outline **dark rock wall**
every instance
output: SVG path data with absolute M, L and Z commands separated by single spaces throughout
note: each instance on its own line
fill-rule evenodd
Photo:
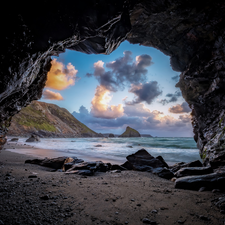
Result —
M 220 165 L 225 165 L 225 145 L 224 141 L 225 125 L 224 111 L 225 107 L 225 70 L 225 10 L 225 3 L 221 1 L 168 1 L 146 1 L 144 8 L 142 4 L 137 5 L 131 16 L 132 29 L 127 38 L 131 43 L 139 43 L 146 46 L 152 46 L 160 50 L 171 57 L 171 65 L 174 70 L 181 71 L 180 80 L 177 85 L 181 89 L 183 96 L 192 109 L 192 121 L 194 133 L 194 138 L 196 141 L 202 158 L 206 164 L 210 164 L 216 167 Z
M 217 166 L 225 163 L 225 152 L 224 133 L 225 120 L 224 116 L 225 108 L 224 90 L 225 46 L 225 22 L 224 18 L 225 12 L 225 1 L 213 0 L 153 0 L 124 1 L 114 0 L 83 0 L 78 3 L 70 0 L 47 2 L 42 0 L 32 5 L 6 3 L 5 9 L 1 16 L 2 30 L 4 34 L 1 38 L 1 47 L 0 62 L 1 66 L 0 95 L 0 144 L 4 142 L 4 136 L 12 116 L 33 100 L 40 98 L 46 81 L 47 72 L 50 68 L 51 56 L 64 52 L 66 48 L 91 54 L 109 54 L 118 47 L 120 43 L 126 39 L 132 43 L 155 47 L 171 57 L 171 65 L 174 70 L 182 72 L 180 80 L 177 86 L 181 88 L 182 94 L 192 109 L 194 136 L 200 150 L 201 155 L 205 162 Z

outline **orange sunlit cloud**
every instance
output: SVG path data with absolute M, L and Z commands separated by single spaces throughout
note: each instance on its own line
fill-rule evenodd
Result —
M 51 62 L 52 66 L 50 70 L 47 75 L 47 78 L 46 87 L 51 88 L 57 90 L 61 90 L 65 89 L 70 86 L 73 86 L 75 83 L 77 71 L 74 66 L 70 63 L 68 63 L 66 67 L 63 63 L 59 62 L 55 59 Z
M 55 100 L 63 100 L 63 98 L 60 93 L 57 93 L 46 89 L 46 91 L 45 89 L 42 95 L 44 99 Z
M 123 105 L 121 104 L 117 105 L 119 106 L 112 105 L 110 106 L 108 105 L 112 98 L 113 97 L 109 95 L 110 93 L 105 87 L 101 86 L 97 86 L 94 98 L 93 97 L 91 104 L 92 102 L 91 112 L 95 117 L 106 118 L 110 119 L 117 118 L 123 116 L 124 112 Z

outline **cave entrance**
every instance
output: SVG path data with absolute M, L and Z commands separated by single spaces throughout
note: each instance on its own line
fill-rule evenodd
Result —
M 88 55 L 84 53 L 68 50 L 57 57 L 53 57 L 52 66 L 51 70 L 48 74 L 48 80 L 41 100 L 49 103 L 53 103 L 65 108 L 75 115 L 76 118 L 97 132 L 107 132 L 119 134 L 128 125 L 138 130 L 142 133 L 151 134 L 152 136 L 165 137 L 193 137 L 190 116 L 191 110 L 183 98 L 179 89 L 175 87 L 179 79 L 179 73 L 172 70 L 169 57 L 154 48 L 131 44 L 126 40 L 113 52 L 109 55 Z M 120 124 L 119 128 L 112 126 L 113 120 L 117 124 L 120 119 Z M 135 121 L 130 119 L 135 117 Z M 97 122 L 99 126 L 94 125 Z

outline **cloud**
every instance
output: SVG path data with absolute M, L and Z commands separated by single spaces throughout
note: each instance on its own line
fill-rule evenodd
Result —
M 112 119 L 113 118 L 117 118 L 122 116 L 124 111 L 122 104 L 120 104 L 117 106 L 112 105 L 110 106 L 108 105 L 112 98 L 112 96 L 108 95 L 111 93 L 103 86 L 97 86 L 94 98 L 93 98 L 91 103 L 92 105 L 91 110 L 91 114 L 95 117 Z
M 87 73 L 86 76 L 88 77 L 95 76 L 98 81 L 99 81 L 100 85 L 105 87 L 107 89 L 115 92 L 120 89 L 123 90 L 125 86 L 125 85 L 136 84 L 136 85 L 142 82 L 146 82 L 146 75 L 148 71 L 146 68 L 151 65 L 153 64 L 151 56 L 145 54 L 136 57 L 135 61 L 133 61 L 132 56 L 131 58 L 132 52 L 128 51 L 124 51 L 124 56 L 119 58 L 114 61 L 107 63 L 106 62 L 106 67 L 110 71 L 106 71 L 104 67 L 104 62 L 100 60 L 99 62 L 94 63 L 94 72 L 93 74 Z
M 178 75 L 176 75 L 171 78 L 171 79 L 176 82 L 180 81 L 179 80 L 179 77 L 181 76 Z
M 53 59 L 51 63 L 52 65 L 51 69 L 50 70 L 47 75 L 47 78 L 46 87 L 51 88 L 57 90 L 61 90 L 65 89 L 70 86 L 72 86 L 75 84 L 75 80 L 77 79 L 76 75 L 78 71 L 75 68 L 71 63 L 68 63 L 66 67 L 63 63 L 59 62 L 58 63 L 56 59 Z
M 134 105 L 128 105 L 124 107 L 124 112 L 122 116 L 118 118 L 111 118 L 109 119 L 96 117 L 83 106 L 81 106 L 79 112 L 73 112 L 73 115 L 79 120 L 95 131 L 100 132 L 106 133 L 107 132 L 111 132 L 119 134 L 123 132 L 126 126 L 129 126 L 137 130 L 142 133 L 149 133 L 153 135 L 162 136 L 162 135 L 169 136 L 190 136 L 193 134 L 192 131 L 191 120 L 190 115 L 182 115 L 177 119 L 171 116 L 166 115 L 162 112 L 156 110 L 152 111 L 145 107 L 146 106 L 142 103 Z
M 134 85 L 132 85 L 132 86 L 129 91 L 129 92 L 134 93 L 136 97 L 135 98 L 133 101 L 127 102 L 126 103 L 126 104 L 131 105 L 131 104 L 135 104 L 143 102 L 145 102 L 149 104 L 151 104 L 153 100 L 157 97 L 162 94 L 162 91 L 159 90 L 158 83 L 157 81 L 152 81 L 144 84 Z
M 42 95 L 44 99 L 55 100 L 63 100 L 63 98 L 60 93 L 58 93 L 48 90 L 44 90 Z
M 160 100 L 160 103 L 164 105 L 170 103 L 170 102 L 174 102 L 178 101 L 178 98 L 182 96 L 181 92 L 180 91 L 176 91 L 174 94 L 170 93 L 169 93 L 165 96 L 169 98 L 170 99 L 164 99 Z
M 182 113 L 187 113 L 191 112 L 191 110 L 187 102 L 183 102 L 182 104 L 178 104 L 169 108 L 169 112 L 177 114 Z

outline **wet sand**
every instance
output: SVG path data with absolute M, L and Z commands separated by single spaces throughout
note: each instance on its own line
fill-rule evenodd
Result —
M 97 172 L 94 176 L 88 177 L 73 174 L 67 175 L 61 172 L 50 172 L 51 169 L 31 164 L 24 164 L 25 160 L 36 158 L 31 155 L 19 154 L 11 151 L 15 150 L 23 152 L 27 148 L 32 148 L 29 146 L 25 146 L 14 144 L 4 146 L 9 150 L 1 150 L 0 156 L 0 224 L 22 224 L 26 225 L 33 224 L 77 224 L 81 225 L 96 224 L 111 224 L 116 225 L 129 224 L 136 225 L 148 223 L 149 224 L 162 224 L 167 225 L 174 224 L 197 225 L 205 224 L 220 225 L 225 224 L 225 216 L 210 202 L 215 198 L 222 195 L 222 193 L 202 192 L 175 189 L 173 182 L 158 177 L 148 172 L 128 171 L 123 171 L 119 173 L 110 172 L 104 173 Z M 46 151 L 36 149 L 33 151 L 44 152 Z M 33 175 L 35 178 L 28 178 Z

